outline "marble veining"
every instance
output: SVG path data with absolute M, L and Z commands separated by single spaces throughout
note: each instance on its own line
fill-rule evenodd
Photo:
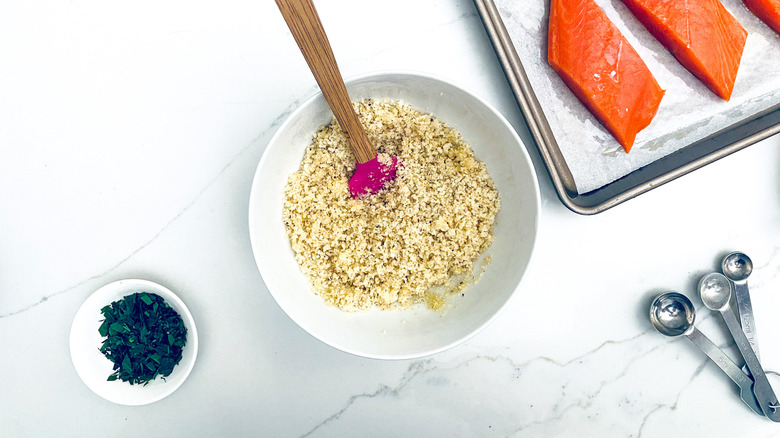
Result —
M 567 210 L 558 199 L 472 1 L 316 2 L 344 77 L 384 70 L 423 72 L 457 82 L 496 107 L 518 131 L 535 163 L 543 197 L 536 257 L 517 292 L 498 317 L 473 338 L 449 350 L 416 360 L 384 361 L 357 357 L 328 347 L 299 328 L 273 301 L 254 263 L 247 227 L 249 189 L 259 160 L 275 130 L 317 87 L 273 2 L 135 2 L 131 8 L 94 0 L 65 3 L 48 0 L 0 4 L 0 40 L 14 43 L 0 45 L 0 119 L 0 144 L 4 153 L 0 165 L 0 378 L 0 435 L 12 437 L 102 437 L 109 428 L 118 436 L 340 437 L 344 436 L 507 437 L 780 437 L 780 426 L 753 413 L 739 398 L 736 386 L 686 338 L 665 338 L 650 326 L 646 308 L 653 296 L 671 289 L 687 294 L 697 308 L 696 326 L 741 365 L 721 318 L 703 307 L 693 288 L 702 274 L 716 269 L 726 252 L 744 250 L 755 262 L 749 283 L 764 368 L 780 371 L 780 346 L 773 338 L 780 311 L 780 136 L 772 137 L 598 215 L 584 218 Z M 174 394 L 150 406 L 117 406 L 98 397 L 78 378 L 69 358 L 68 334 L 80 303 L 101 285 L 123 278 L 146 278 L 166 284 L 186 302 L 199 326 L 200 350 L 191 376 Z M 533 30 L 533 16 L 522 19 Z M 780 378 L 769 378 L 780 392 Z
M 564 362 L 548 357 L 534 357 L 521 362 L 510 356 L 501 354 L 491 355 L 478 354 L 443 363 L 432 359 L 411 362 L 402 377 L 393 385 L 382 383 L 372 391 L 350 396 L 343 407 L 301 436 L 312 436 L 322 429 L 344 417 L 346 412 L 357 403 L 369 403 L 376 398 L 402 398 L 406 396 L 403 392 L 410 386 L 447 386 L 458 380 L 457 375 L 461 370 L 479 366 L 486 366 L 505 375 L 510 376 L 512 380 L 518 380 L 524 377 L 524 370 L 538 367 L 564 370 L 569 367 L 574 368 L 586 361 L 597 361 L 599 353 L 606 348 L 629 344 L 635 344 L 649 336 L 652 329 L 623 340 L 608 340 L 592 350 Z M 660 341 L 655 346 L 636 355 L 627 360 L 619 371 L 597 382 L 596 386 L 589 386 L 587 391 L 577 388 L 574 382 L 569 382 L 560 388 L 562 394 L 565 398 L 565 403 L 554 403 L 547 414 L 518 424 L 513 423 L 504 432 L 504 436 L 522 436 L 522 432 L 544 425 L 555 424 L 563 421 L 569 412 L 589 412 L 593 415 L 598 415 L 599 396 L 605 388 L 619 383 L 633 372 L 634 362 L 664 346 Z M 634 436 L 641 436 L 644 423 L 657 412 L 664 409 L 676 409 L 677 400 L 690 384 L 707 365 L 703 359 L 690 375 L 688 382 L 681 386 L 673 402 L 647 406 L 645 415 Z
M 146 242 L 133 251 L 124 258 L 108 269 L 104 271 L 82 280 L 75 284 L 64 289 L 45 295 L 38 301 L 21 308 L 14 310 L 10 310 L 4 313 L 0 313 L 0 318 L 4 318 L 16 315 L 42 304 L 59 295 L 67 293 L 93 281 L 104 277 L 113 272 L 122 265 L 153 242 L 171 226 L 175 221 L 189 210 L 213 184 L 217 180 L 233 165 L 235 161 L 245 155 L 250 148 L 254 148 L 258 146 L 258 140 L 268 136 L 268 134 L 276 130 L 279 126 L 300 103 L 300 101 L 296 100 L 266 128 L 248 145 L 235 156 L 207 183 L 185 207 L 174 216 Z

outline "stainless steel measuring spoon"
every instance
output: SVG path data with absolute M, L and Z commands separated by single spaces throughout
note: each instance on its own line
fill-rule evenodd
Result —
M 740 398 L 755 412 L 763 416 L 764 412 L 760 406 L 753 391 L 753 380 L 740 370 L 738 366 L 718 347 L 694 326 L 695 316 L 695 308 L 689 299 L 683 295 L 675 292 L 667 292 L 656 297 L 650 305 L 650 320 L 657 331 L 666 336 L 674 337 L 682 335 L 686 336 L 736 383 L 740 390 Z
M 707 308 L 711 310 L 719 311 L 725 322 L 754 380 L 753 392 L 764 414 L 772 421 L 780 422 L 780 405 L 762 367 L 740 325 L 735 314 L 731 311 L 730 302 L 732 293 L 730 281 L 722 274 L 716 272 L 705 275 L 699 282 L 699 293 L 702 301 Z
M 760 360 L 759 348 L 757 342 L 754 318 L 747 280 L 752 272 L 753 268 L 752 260 L 745 254 L 740 252 L 733 252 L 724 257 L 721 266 L 723 274 L 732 281 L 734 288 L 734 293 L 740 322 L 742 329 L 755 353 L 756 357 Z

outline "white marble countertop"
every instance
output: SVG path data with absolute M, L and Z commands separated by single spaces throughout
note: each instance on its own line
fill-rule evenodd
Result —
M 622 437 L 732 436 L 780 437 L 780 426 L 754 414 L 738 398 L 735 385 L 686 339 L 667 339 L 653 330 L 647 318 L 649 300 L 662 291 L 675 290 L 688 294 L 699 309 L 698 327 L 731 354 L 735 352 L 720 319 L 703 308 L 693 289 L 701 274 L 716 269 L 723 254 L 736 249 L 749 253 L 756 266 L 750 282 L 765 367 L 780 370 L 780 344 L 772 340 L 773 324 L 780 316 L 780 138 L 775 136 L 601 214 L 589 217 L 571 213 L 558 200 L 501 70 L 473 3 L 469 0 L 433 1 L 318 1 L 318 8 L 345 77 L 386 69 L 428 72 L 455 81 L 497 107 L 519 131 L 536 163 L 543 203 L 536 255 L 521 287 L 497 320 L 469 341 L 445 352 L 418 360 L 384 361 L 364 359 L 330 348 L 301 330 L 279 309 L 266 289 L 252 257 L 247 228 L 247 202 L 253 174 L 265 146 L 283 119 L 317 88 L 273 1 L 184 2 L 73 1 L 7 2 L 0 6 L 0 201 L 0 435 L 5 436 L 610 436 Z M 173 395 L 151 405 L 130 408 L 103 400 L 82 384 L 70 360 L 67 334 L 78 306 L 100 286 L 122 278 L 144 278 L 167 285 L 186 302 L 197 321 L 201 348 L 192 375 Z

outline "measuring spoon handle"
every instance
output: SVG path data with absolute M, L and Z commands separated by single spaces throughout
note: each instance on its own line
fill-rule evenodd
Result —
M 733 281 L 735 294 L 736 303 L 742 330 L 749 342 L 757 358 L 760 360 L 759 350 L 756 337 L 755 324 L 749 290 L 746 279 L 739 281 Z
M 720 312 L 754 380 L 753 391 L 758 402 L 766 416 L 771 420 L 776 422 L 780 422 L 780 412 L 778 400 L 747 338 L 744 333 L 740 324 L 735 315 L 730 309 L 726 308 Z
M 687 337 L 739 386 L 741 399 L 755 412 L 760 415 L 765 415 L 757 400 L 753 391 L 753 380 L 748 377 L 724 352 L 707 337 L 694 327 Z

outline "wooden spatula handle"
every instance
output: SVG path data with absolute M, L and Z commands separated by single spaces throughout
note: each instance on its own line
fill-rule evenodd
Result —
M 353 108 L 330 45 L 319 17 L 311 0 L 275 0 L 299 47 L 337 120 L 348 137 L 358 162 L 364 163 L 376 157 L 376 152 L 369 140 Z

